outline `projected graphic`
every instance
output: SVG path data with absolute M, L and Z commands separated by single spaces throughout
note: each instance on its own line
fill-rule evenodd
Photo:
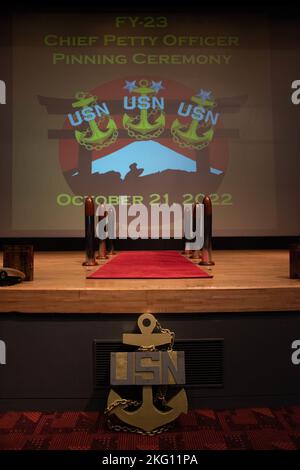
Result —
M 132 21 L 127 17 L 123 20 L 112 14 L 78 16 L 71 13 L 66 16 L 37 14 L 27 18 L 17 15 L 13 21 L 13 42 L 9 50 L 11 54 L 11 71 L 4 77 L 11 103 L 1 106 L 5 112 L 3 126 L 1 187 L 8 187 L 2 217 L 3 233 L 28 236 L 82 236 L 83 197 L 92 195 L 97 203 L 108 203 L 117 206 L 119 202 L 151 204 L 167 203 L 192 204 L 203 199 L 204 194 L 210 194 L 214 211 L 214 234 L 218 236 L 276 234 L 283 213 L 288 223 L 280 225 L 285 233 L 299 232 L 296 212 L 299 188 L 298 176 L 298 128 L 294 130 L 296 121 L 287 106 L 295 108 L 290 99 L 278 107 L 277 100 L 284 100 L 285 93 L 281 88 L 274 94 L 277 81 L 283 77 L 282 67 L 274 67 L 274 58 L 278 50 L 272 46 L 270 26 L 261 19 L 229 18 L 226 22 L 222 16 L 195 18 L 187 12 L 180 20 L 171 14 L 162 21 L 154 15 L 146 21 Z M 291 205 L 286 204 L 291 193 L 295 196 Z M 290 151 L 286 153 L 287 137 Z M 294 70 L 291 78 L 298 78 Z
M 206 181 L 207 188 L 216 189 L 225 171 L 228 160 L 228 151 L 216 157 L 213 146 L 210 152 L 204 151 L 212 144 L 216 130 L 221 128 L 221 113 L 211 90 L 200 88 L 196 91 L 190 90 L 178 82 L 151 77 L 117 80 L 100 86 L 91 92 L 77 92 L 63 127 L 69 130 L 72 141 L 62 142 L 60 148 L 60 159 L 63 171 L 70 188 L 78 192 L 84 192 L 89 188 L 96 192 L 100 187 L 102 192 L 109 191 L 112 187 L 123 194 L 137 194 L 148 195 L 163 188 L 173 200 L 182 200 L 182 196 L 176 187 L 176 178 L 180 177 L 180 188 L 187 191 L 193 181 Z M 66 163 L 70 165 L 73 160 L 72 168 L 66 169 Z M 75 148 L 77 143 L 77 158 Z

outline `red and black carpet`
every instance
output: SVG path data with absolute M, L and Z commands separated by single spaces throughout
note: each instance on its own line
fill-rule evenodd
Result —
M 28 412 L 12 412 L 0 413 L 0 450 L 155 450 L 285 450 L 293 450 L 300 449 L 300 406 L 280 408 L 260 408 L 225 410 L 200 409 L 191 411 L 186 415 L 182 415 L 178 420 L 173 430 L 153 437 L 140 435 L 108 431 L 103 414 L 96 412 L 58 412 L 54 413 Z
M 109 279 L 172 279 L 195 278 L 211 278 L 212 276 L 178 252 L 165 250 L 163 251 L 153 251 L 134 251 L 122 252 L 117 255 L 99 268 L 87 278 L 94 279 L 102 278 Z

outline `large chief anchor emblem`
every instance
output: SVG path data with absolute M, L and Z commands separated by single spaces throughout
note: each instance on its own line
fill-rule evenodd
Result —
M 87 121 L 88 125 L 85 130 L 75 130 L 75 137 L 78 143 L 83 146 L 88 150 L 100 150 L 110 145 L 116 141 L 118 134 L 116 123 L 109 114 L 107 108 L 104 113 L 103 110 L 97 103 L 97 97 L 84 92 L 80 92 L 76 94 L 77 101 L 72 104 L 72 107 L 76 109 L 76 117 L 79 118 L 79 122 L 83 120 Z
M 132 97 L 132 102 L 135 108 L 136 104 L 140 111 L 136 116 L 131 116 L 125 113 L 123 117 L 123 126 L 127 131 L 129 136 L 138 140 L 147 140 L 159 137 L 164 130 L 165 122 L 165 116 L 163 110 L 159 109 L 154 94 L 155 96 L 160 89 L 152 85 L 151 87 L 148 80 L 140 80 L 137 86 L 135 82 L 130 82 L 127 86 L 131 92 L 137 93 L 138 97 Z M 157 82 L 151 82 L 155 85 Z
M 173 421 L 182 413 L 187 413 L 188 406 L 186 393 L 183 388 L 170 399 L 166 401 L 166 385 L 185 384 L 185 378 L 184 351 L 173 351 L 174 334 L 166 329 L 162 329 L 152 314 L 142 314 L 137 321 L 141 333 L 123 334 L 123 343 L 128 345 L 137 346 L 138 350 L 134 352 L 123 352 L 111 353 L 111 385 L 142 385 L 142 401 L 123 398 L 112 389 L 109 394 L 106 411 L 110 427 L 116 430 L 139 432 L 143 431 L 149 434 L 154 434 L 168 429 L 167 425 Z M 119 420 L 130 426 L 111 425 L 110 416 L 115 415 Z M 153 393 L 153 386 L 159 386 L 155 397 Z M 164 346 L 166 349 L 157 349 Z
M 214 134 L 214 129 L 210 122 L 216 120 L 217 116 L 213 117 L 212 110 L 215 106 L 214 100 L 210 98 L 211 92 L 202 91 L 196 96 L 192 96 L 191 100 L 192 104 L 187 107 L 187 111 L 183 115 L 187 116 L 191 113 L 192 121 L 188 124 L 182 124 L 177 117 L 173 122 L 171 128 L 173 139 L 180 147 L 200 150 L 209 145 L 213 138 Z

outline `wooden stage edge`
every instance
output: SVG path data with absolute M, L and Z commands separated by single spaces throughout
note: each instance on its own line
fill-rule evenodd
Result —
M 289 279 L 289 251 L 260 250 L 262 251 L 214 251 L 213 256 L 216 264 L 211 270 L 214 277 L 210 279 L 139 279 L 121 280 L 99 279 L 85 279 L 94 269 L 83 267 L 84 254 L 80 252 L 39 252 L 35 253 L 34 281 L 0 288 L 0 313 L 56 313 L 66 314 L 70 313 L 85 314 L 138 314 L 146 312 L 157 313 L 200 313 L 243 312 L 300 311 L 300 280 Z

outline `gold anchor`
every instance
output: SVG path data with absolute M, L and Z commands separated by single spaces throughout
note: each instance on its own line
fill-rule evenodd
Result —
M 142 402 L 133 401 L 124 399 L 113 390 L 109 393 L 106 412 L 108 416 L 112 414 L 116 415 L 120 420 L 133 427 L 135 431 L 140 432 L 140 428 L 149 434 L 168 429 L 163 427 L 167 424 L 173 421 L 182 413 L 187 413 L 188 406 L 187 402 L 187 398 L 184 388 L 168 401 L 164 401 L 164 406 L 165 410 L 158 409 L 154 403 L 152 386 L 147 385 L 143 386 L 142 397 Z M 141 333 L 135 334 L 123 334 L 123 343 L 136 346 L 139 346 L 139 351 L 158 351 L 156 347 L 169 344 L 169 350 L 164 352 L 167 354 L 175 353 L 171 350 L 174 340 L 174 335 L 168 330 L 163 330 L 158 323 L 152 314 L 143 314 L 138 318 L 138 323 Z M 161 332 L 153 334 L 153 330 L 158 327 Z M 136 409 L 129 411 L 125 408 L 134 406 Z M 132 430 L 129 427 L 123 430 Z M 118 431 L 123 429 L 118 426 Z
M 155 119 L 153 124 L 149 122 L 148 118 L 156 112 L 153 110 L 148 114 L 148 109 L 141 109 L 139 115 L 132 117 L 125 113 L 123 117 L 123 124 L 124 128 L 128 131 L 128 135 L 139 140 L 148 140 L 154 138 L 156 138 L 163 132 L 165 124 L 165 117 L 163 112 L 160 113 L 159 117 Z M 138 87 L 133 88 L 133 92 L 140 94 L 140 96 L 151 96 L 157 92 L 152 88 L 150 88 L 148 80 L 140 80 Z M 134 123 L 138 120 L 137 124 Z
M 105 119 L 103 115 L 97 119 L 89 120 L 88 123 L 89 127 L 84 131 L 79 131 L 75 130 L 75 137 L 78 143 L 84 146 L 88 150 L 99 150 L 112 144 L 116 139 L 118 135 L 117 127 L 114 120 L 109 116 L 107 116 L 108 120 L 105 132 L 99 128 L 99 124 Z M 78 93 L 75 97 L 79 100 L 72 104 L 72 108 L 81 108 L 83 109 L 92 105 L 94 106 L 96 105 L 97 97 L 93 96 L 83 93 Z
M 208 127 L 208 123 L 200 125 L 199 121 L 195 119 L 192 119 L 190 126 L 181 124 L 177 117 L 172 124 L 171 128 L 171 132 L 173 136 L 174 141 L 182 147 L 195 149 L 200 150 L 208 145 L 211 141 L 213 137 L 214 133 L 213 127 L 202 133 L 202 135 L 198 135 L 197 131 L 200 126 L 206 128 Z M 191 97 L 191 101 L 202 107 L 205 106 L 212 107 L 214 104 L 214 102 L 210 100 L 206 100 L 203 102 L 201 98 L 196 96 Z

